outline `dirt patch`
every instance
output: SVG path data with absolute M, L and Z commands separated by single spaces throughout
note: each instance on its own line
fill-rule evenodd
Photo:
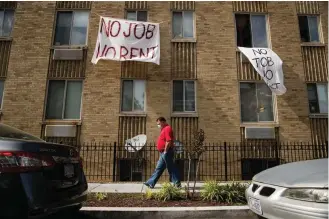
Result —
M 102 200 L 98 200 L 95 196 L 95 194 L 89 194 L 88 199 L 84 204 L 84 206 L 93 207 L 188 207 L 211 206 L 224 206 L 235 205 L 233 204 L 223 203 L 204 201 L 199 197 L 195 197 L 194 199 L 190 200 L 182 199 L 174 201 L 165 201 L 150 200 L 146 199 L 143 194 L 121 194 L 109 193 L 106 198 Z

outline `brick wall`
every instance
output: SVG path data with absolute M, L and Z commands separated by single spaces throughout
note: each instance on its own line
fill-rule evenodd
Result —
M 44 102 L 46 91 L 46 82 L 48 67 L 50 47 L 52 37 L 55 9 L 55 2 L 18 2 L 15 14 L 14 26 L 12 34 L 13 38 L 7 76 L 5 83 L 5 87 L 3 105 L 3 115 L 2 120 L 3 122 L 29 132 L 40 137 L 41 129 L 41 123 L 43 118 Z
M 285 84 L 288 90 L 286 94 L 277 98 L 280 140 L 288 141 L 307 141 L 311 139 L 311 130 L 308 109 L 307 93 L 298 25 L 297 10 L 295 2 L 268 2 L 264 4 L 256 3 L 255 7 L 246 3 L 239 5 L 228 2 L 195 2 L 196 36 L 197 113 L 198 127 L 205 130 L 207 141 L 240 141 L 240 112 L 235 33 L 235 23 L 233 11 L 237 10 L 241 12 L 256 9 L 262 12 L 268 11 L 269 19 L 269 31 L 273 50 L 280 56 L 284 63 Z M 43 116 L 49 58 L 53 28 L 56 2 L 19 2 L 16 9 L 14 30 L 4 96 L 2 121 L 37 135 L 40 135 Z M 92 2 L 89 27 L 87 60 L 83 92 L 81 137 L 83 141 L 117 141 L 119 129 L 121 79 L 128 74 L 127 65 L 113 61 L 99 61 L 96 66 L 90 62 L 96 42 L 99 20 L 99 15 L 124 18 L 125 8 L 130 5 L 123 2 Z M 172 69 L 174 45 L 171 41 L 171 7 L 177 7 L 167 2 L 147 2 L 149 21 L 160 23 L 161 49 L 161 65 L 147 64 L 147 70 L 140 75 L 147 77 L 146 124 L 145 130 L 149 140 L 155 141 L 159 131 L 155 123 L 157 116 L 164 116 L 171 122 L 172 79 L 177 76 Z M 319 2 L 319 6 L 323 36 L 327 52 L 328 28 L 328 2 Z

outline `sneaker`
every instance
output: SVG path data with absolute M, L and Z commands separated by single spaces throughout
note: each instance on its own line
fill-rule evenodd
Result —
M 143 184 L 150 189 L 153 189 L 155 187 L 153 186 L 152 186 L 149 184 L 145 182 Z

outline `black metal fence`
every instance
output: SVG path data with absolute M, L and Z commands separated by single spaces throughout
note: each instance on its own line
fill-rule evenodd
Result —
M 205 152 L 201 155 L 200 160 L 199 172 L 196 176 L 196 160 L 192 158 L 191 165 L 190 179 L 192 180 L 197 177 L 197 181 L 214 180 L 226 181 L 233 180 L 250 180 L 254 175 L 263 170 L 282 164 L 298 161 L 322 158 L 328 158 L 328 142 L 319 145 L 315 145 L 310 143 L 271 143 L 257 144 L 235 143 L 221 142 L 223 143 L 205 144 Z M 92 182 L 125 181 L 144 181 L 151 176 L 159 158 L 159 154 L 154 143 L 149 143 L 143 147 L 129 148 L 115 143 L 86 143 L 78 147 L 83 160 L 84 170 L 88 180 Z M 185 181 L 187 178 L 189 162 L 187 152 L 183 150 L 177 150 L 175 156 L 175 161 L 180 173 L 181 180 Z M 169 177 L 166 171 L 160 180 L 164 181 L 168 181 Z

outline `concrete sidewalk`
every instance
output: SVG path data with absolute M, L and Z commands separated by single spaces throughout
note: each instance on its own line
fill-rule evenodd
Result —
M 93 183 L 88 183 L 88 192 L 91 193 L 95 193 L 99 192 L 106 193 L 138 193 L 145 192 L 147 188 L 147 187 L 143 185 L 143 183 Z M 197 184 L 196 182 L 196 192 L 199 192 L 202 187 L 205 184 L 203 183 L 198 182 Z M 161 184 L 157 184 L 154 189 L 154 190 L 158 190 L 161 188 Z M 186 183 L 182 183 L 182 188 L 186 187 Z M 190 183 L 190 189 L 193 185 L 193 183 Z
M 91 193 L 95 193 L 99 192 L 104 193 L 141 193 L 141 192 L 145 193 L 147 187 L 142 184 L 144 183 L 126 183 L 123 182 L 119 183 L 88 183 L 88 192 Z M 198 182 L 196 183 L 196 187 L 195 189 L 198 194 L 202 188 L 204 184 L 203 182 Z M 154 190 L 159 190 L 161 187 L 161 183 L 160 183 L 155 186 Z M 192 191 L 193 187 L 193 182 L 190 182 L 190 191 Z M 186 185 L 186 182 L 182 182 L 182 189 L 184 189 Z M 219 183 L 223 185 L 224 185 L 232 182 L 226 182 L 224 183 Z M 240 182 L 243 183 L 247 184 L 250 182 Z

